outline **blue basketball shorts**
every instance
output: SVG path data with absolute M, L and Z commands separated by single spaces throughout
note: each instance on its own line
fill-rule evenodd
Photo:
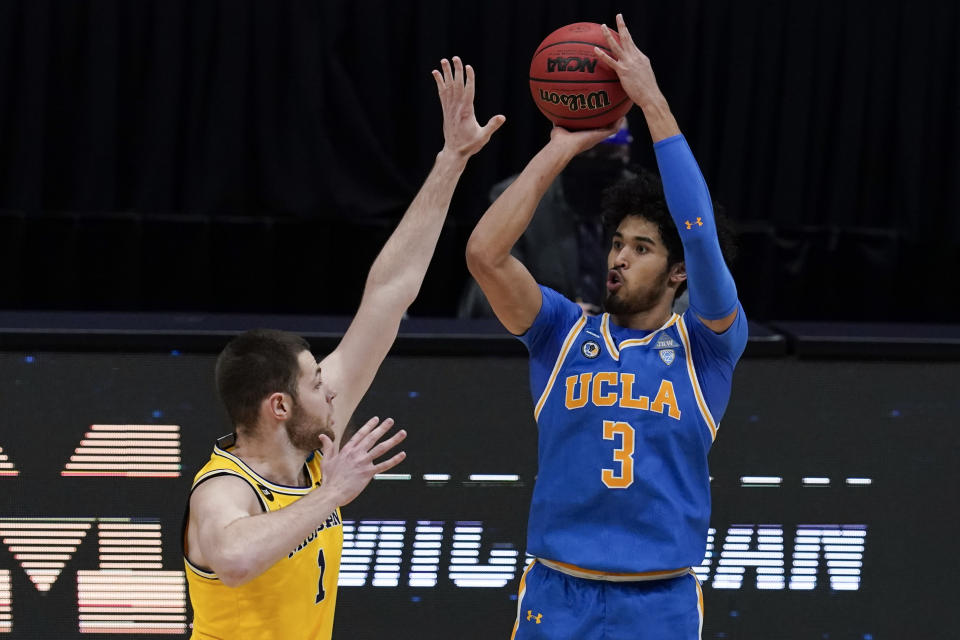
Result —
M 676 577 L 658 580 L 620 582 L 576 577 L 548 567 L 537 560 L 527 567 L 521 580 L 518 601 L 518 614 L 511 640 L 699 640 L 702 628 L 703 602 L 699 582 L 692 571 Z

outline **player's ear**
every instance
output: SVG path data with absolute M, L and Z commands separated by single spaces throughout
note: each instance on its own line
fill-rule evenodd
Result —
M 275 420 L 282 421 L 289 419 L 290 413 L 292 409 L 292 399 L 286 394 L 279 392 L 275 392 L 267 397 L 261 404 L 261 413 L 265 412 L 269 417 Z
M 669 268 L 669 280 L 672 285 L 678 285 L 687 280 L 687 276 L 685 266 L 685 262 L 680 262 L 676 263 Z

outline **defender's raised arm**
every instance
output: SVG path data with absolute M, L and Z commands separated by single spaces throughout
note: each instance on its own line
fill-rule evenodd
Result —
M 454 191 L 470 157 L 483 148 L 493 134 L 506 120 L 502 115 L 493 116 L 482 128 L 474 115 L 475 73 L 470 65 L 464 66 L 459 57 L 453 57 L 452 64 L 445 59 L 441 61 L 441 71 L 433 70 L 443 113 L 444 145 L 422 187 L 371 267 L 357 314 L 337 348 L 321 362 L 325 376 L 338 395 L 335 405 L 335 429 L 339 437 L 396 338 L 402 317 L 417 296 L 436 246 Z

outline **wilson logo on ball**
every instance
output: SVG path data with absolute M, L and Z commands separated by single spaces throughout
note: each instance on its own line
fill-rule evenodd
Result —
M 554 58 L 548 58 L 547 63 L 547 73 L 571 71 L 572 72 L 578 71 L 588 73 L 594 73 L 598 61 L 596 58 L 576 57 L 558 57 Z
M 546 37 L 536 49 L 529 66 L 529 84 L 532 98 L 537 108 L 556 126 L 577 130 L 607 127 L 617 122 L 631 107 L 632 103 L 622 86 L 615 70 L 605 64 L 596 52 L 597 48 L 612 53 L 600 24 L 582 22 L 561 27 Z M 614 32 L 610 35 L 617 41 L 618 35 Z
M 607 108 L 610 104 L 608 94 L 604 90 L 589 93 L 561 94 L 540 89 L 539 94 L 540 100 L 546 102 L 556 105 L 563 105 L 572 112 L 577 112 L 583 110 L 594 110 Z

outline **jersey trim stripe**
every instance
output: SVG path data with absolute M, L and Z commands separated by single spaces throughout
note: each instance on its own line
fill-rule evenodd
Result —
M 663 580 L 675 578 L 686 574 L 690 571 L 689 567 L 677 569 L 637 573 L 609 572 L 586 569 L 567 563 L 537 558 L 545 566 L 562 573 L 575 577 L 593 580 L 616 582 L 634 582 Z
M 258 499 L 264 513 L 269 512 L 269 508 L 264 498 L 255 486 L 251 482 L 249 478 L 236 471 L 228 469 L 213 469 L 196 478 L 190 490 L 184 517 L 182 538 L 183 536 L 183 541 L 182 546 L 184 550 L 182 555 L 187 566 L 197 575 L 204 578 L 214 580 L 219 580 L 218 576 L 211 570 L 192 563 L 186 555 L 186 547 L 185 540 L 187 524 L 189 519 L 189 506 L 193 491 L 201 484 L 216 477 L 223 476 L 233 476 L 241 479 L 249 486 Z
M 679 333 L 684 347 L 688 373 L 690 378 L 699 409 L 706 422 L 711 434 L 711 441 L 715 441 L 718 429 L 717 425 L 713 418 L 705 401 L 695 370 L 692 356 L 691 343 L 684 319 L 681 317 L 678 324 Z
M 619 351 L 613 339 L 609 328 L 610 314 L 608 313 L 604 313 L 601 322 L 601 332 L 607 348 L 614 360 L 619 360 Z
M 198 486 L 203 482 L 219 475 L 231 475 L 239 477 L 245 480 L 248 478 L 235 471 L 226 469 L 214 469 L 203 474 L 195 478 L 190 490 L 191 493 Z
M 523 573 L 519 584 L 518 595 L 517 616 L 515 622 L 510 638 L 510 640 L 514 640 L 516 635 L 521 617 L 522 606 L 526 588 L 525 582 L 527 575 L 536 563 L 538 559 L 534 559 L 526 568 Z
M 219 580 L 218 576 L 214 572 L 205 570 L 195 565 L 184 555 L 184 560 L 186 565 L 192 572 L 201 577 L 206 579 L 213 580 Z
M 680 317 L 678 314 L 674 313 L 664 325 L 650 333 L 649 335 L 641 339 L 631 339 L 625 340 L 619 343 L 619 349 L 621 350 L 629 347 L 647 345 L 659 332 L 668 328 L 678 321 Z
M 232 461 L 251 476 L 254 480 L 262 484 L 272 491 L 287 495 L 305 495 L 310 492 L 313 487 L 315 480 L 311 472 L 308 464 L 304 465 L 308 476 L 309 484 L 304 487 L 295 487 L 277 484 L 269 481 L 258 474 L 238 457 L 223 449 L 218 446 L 214 446 L 214 454 L 224 457 Z
M 227 469 L 214 469 L 197 478 L 190 490 L 190 495 L 202 483 L 215 477 L 226 475 L 237 477 L 241 479 L 248 484 L 258 499 L 264 512 L 269 512 L 269 506 L 260 492 L 253 484 L 249 478 L 238 472 Z
M 697 596 L 697 605 L 699 617 L 698 636 L 697 635 L 698 640 L 702 639 L 702 630 L 704 618 L 704 605 L 702 589 L 698 578 L 695 572 L 691 569 L 689 572 L 695 581 Z
M 573 326 L 566 337 L 545 388 L 535 408 L 535 420 L 538 420 L 541 411 L 546 402 L 558 374 L 574 340 L 586 323 L 587 316 L 582 315 L 579 319 Z

